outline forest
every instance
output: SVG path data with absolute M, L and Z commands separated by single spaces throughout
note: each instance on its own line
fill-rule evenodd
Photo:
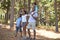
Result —
M 60 0 L 0 0 L 0 24 L 1 24 L 3 25 L 6 26 L 6 27 L 9 26 L 10 27 L 10 29 L 12 29 L 15 28 L 16 20 L 18 17 L 19 13 L 18 13 L 21 8 L 25 8 L 27 10 L 27 13 L 29 13 L 31 7 L 33 2 L 36 2 L 38 6 L 38 19 L 37 19 L 37 24 L 36 25 L 37 25 L 36 29 L 39 29 L 40 30 L 40 29 L 45 29 L 50 31 L 53 31 L 57 33 L 60 33 Z M 59 40 L 58 38 L 57 40 Z M 6 26 L 6 25 L 8 25 Z M 47 40 L 47 39 L 46 39 Z

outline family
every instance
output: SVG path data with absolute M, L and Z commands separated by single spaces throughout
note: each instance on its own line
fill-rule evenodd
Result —
M 21 12 L 19 16 L 16 21 L 16 33 L 15 38 L 17 36 L 18 32 L 19 29 L 21 38 L 24 38 L 22 39 L 26 40 L 27 36 L 26 35 L 26 30 L 27 28 L 28 32 L 29 37 L 27 37 L 31 40 L 31 36 L 30 32 L 31 34 L 30 29 L 32 29 L 34 33 L 34 40 L 36 39 L 36 29 L 35 31 L 36 25 L 36 21 L 38 17 L 38 7 L 35 1 L 32 5 L 30 12 L 28 14 L 27 11 L 23 8 L 22 7 Z M 22 37 L 22 33 L 23 31 L 23 36 Z M 23 30 L 22 29 L 23 27 Z

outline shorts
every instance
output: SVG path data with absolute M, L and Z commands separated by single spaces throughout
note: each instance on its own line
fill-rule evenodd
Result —
M 22 31 L 22 27 L 16 27 L 16 32 L 20 31 L 21 33 Z
M 31 29 L 35 30 L 36 26 L 36 22 L 29 22 L 27 26 L 27 29 L 33 28 Z
M 26 26 L 26 22 L 22 22 L 22 27 L 25 27 Z

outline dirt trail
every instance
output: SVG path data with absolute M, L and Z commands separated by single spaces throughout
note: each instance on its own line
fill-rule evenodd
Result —
M 15 32 L 10 30 L 4 29 L 0 29 L 0 40 L 18 40 L 18 37 L 15 37 Z M 60 40 L 60 39 L 54 39 L 48 38 L 41 36 L 37 35 L 36 40 Z M 26 40 L 28 40 L 27 38 Z M 33 38 L 33 35 L 32 36 Z M 32 40 L 33 40 L 33 39 L 32 38 Z
M 49 31 L 45 31 L 47 30 L 39 29 L 41 30 L 36 30 L 37 32 L 36 36 L 37 34 L 36 39 L 37 40 L 60 40 L 60 33 L 57 33 L 59 34 Z M 14 31 L 8 30 L 10 29 L 2 28 L 0 26 L 0 40 L 20 40 L 20 37 L 18 33 L 18 37 L 15 37 L 15 29 Z M 33 31 L 31 29 L 32 37 L 33 38 Z M 28 40 L 27 38 L 26 40 Z M 28 35 L 27 34 L 27 36 L 28 36 Z M 34 39 L 32 39 L 32 40 L 33 40 Z

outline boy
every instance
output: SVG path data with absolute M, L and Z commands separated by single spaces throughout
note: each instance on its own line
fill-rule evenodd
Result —
M 22 19 L 21 16 L 23 15 L 20 14 L 16 21 L 16 33 L 15 38 L 17 35 L 19 30 L 20 30 L 21 36 L 22 38 L 22 34 L 21 23 Z
M 34 11 L 38 13 L 38 6 L 36 2 L 33 3 Z

